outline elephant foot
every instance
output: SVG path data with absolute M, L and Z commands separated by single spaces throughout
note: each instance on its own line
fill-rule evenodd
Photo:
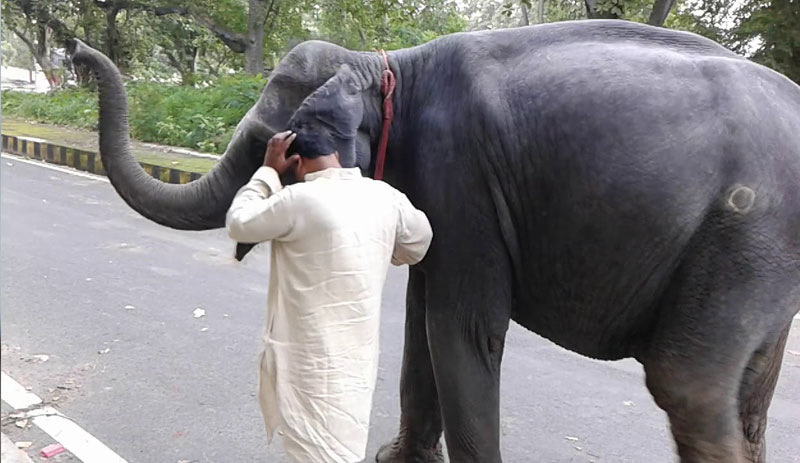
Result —
M 375 461 L 378 463 L 444 463 L 441 443 L 437 442 L 435 446 L 431 448 L 427 448 L 418 446 L 411 446 L 401 437 L 397 437 L 390 442 L 381 446 L 377 453 Z

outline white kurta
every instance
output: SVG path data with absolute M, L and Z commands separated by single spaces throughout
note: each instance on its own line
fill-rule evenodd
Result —
M 405 195 L 383 182 L 362 177 L 358 169 L 332 168 L 306 175 L 305 182 L 282 188 L 278 175 L 273 169 L 263 166 L 237 194 L 228 213 L 226 222 L 230 237 L 239 242 L 251 243 L 272 240 L 267 319 L 263 338 L 264 346 L 260 359 L 259 398 L 270 442 L 276 429 L 281 428 L 287 453 L 291 461 L 308 463 L 359 462 L 365 458 L 372 398 L 377 376 L 381 294 L 389 264 L 415 264 L 423 258 L 433 237 L 429 223 L 423 212 L 414 208 Z

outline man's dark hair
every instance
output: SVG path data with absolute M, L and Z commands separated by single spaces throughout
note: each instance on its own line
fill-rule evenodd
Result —
M 331 133 L 329 129 L 322 124 L 311 124 L 292 121 L 289 126 L 288 129 L 297 134 L 290 147 L 287 154 L 299 154 L 301 157 L 310 159 L 333 154 L 337 149 L 336 137 Z

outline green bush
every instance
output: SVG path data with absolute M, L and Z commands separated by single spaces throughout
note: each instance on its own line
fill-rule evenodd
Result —
M 2 98 L 2 114 L 16 116 L 37 121 L 88 129 L 96 128 L 98 115 L 96 94 L 80 89 L 69 89 L 45 94 L 36 94 L 12 91 L 11 90 L 3 91 Z
M 207 87 L 197 88 L 147 82 L 131 82 L 126 84 L 130 115 L 131 135 L 137 140 L 185 147 L 202 151 L 219 153 L 223 152 L 229 141 L 237 124 L 258 98 L 265 83 L 263 78 L 244 75 L 233 75 L 220 78 Z M 97 96 L 95 92 L 83 89 L 68 89 L 41 94 L 4 91 L 2 95 L 2 113 L 30 120 L 87 129 L 97 129 Z

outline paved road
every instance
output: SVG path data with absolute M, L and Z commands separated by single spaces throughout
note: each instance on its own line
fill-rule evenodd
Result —
M 161 228 L 139 217 L 124 205 L 107 183 L 2 158 L 2 316 L 3 370 L 46 400 L 54 400 L 60 410 L 130 462 L 281 462 L 280 444 L 267 445 L 254 395 L 256 388 L 255 362 L 266 297 L 267 263 L 265 248 L 238 265 L 231 259 L 232 244 L 220 231 L 188 233 Z M 572 354 L 514 325 L 509 332 L 502 382 L 502 447 L 506 462 L 673 462 L 672 447 L 664 415 L 655 407 L 643 384 L 642 370 L 634 361 L 597 362 Z M 392 269 L 385 290 L 382 329 L 382 352 L 369 454 L 395 433 L 399 414 L 398 387 L 402 342 L 405 269 Z M 800 328 L 792 332 L 782 374 L 771 410 L 769 462 L 800 463 Z M 197 306 L 206 310 L 206 317 L 196 319 L 191 314 Z M 50 355 L 46 363 L 36 359 L 36 354 Z
M 40 93 L 48 91 L 50 87 L 44 73 L 38 70 L 33 74 L 34 82 L 30 82 L 30 72 L 26 69 L 8 66 L 3 65 L 0 71 L 0 86 L 3 90 L 10 89 Z

